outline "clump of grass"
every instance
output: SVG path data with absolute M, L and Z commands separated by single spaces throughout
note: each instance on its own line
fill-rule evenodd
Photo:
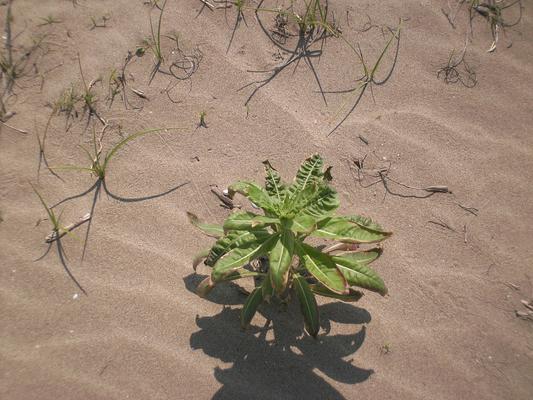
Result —
M 24 77 L 29 71 L 32 66 L 30 62 L 31 58 L 38 48 L 40 49 L 46 36 L 44 35 L 32 38 L 32 42 L 30 46 L 23 46 L 19 45 L 15 46 L 13 42 L 20 34 L 13 36 L 11 24 L 13 20 L 12 9 L 12 0 L 8 0 L 6 9 L 4 31 L 3 37 L 4 41 L 4 45 L 0 50 L 0 121 L 5 122 L 15 113 L 8 111 L 8 104 L 12 99 L 17 97 L 14 93 L 15 81 L 20 78 Z
M 79 103 L 82 98 L 73 85 L 72 84 L 61 93 L 59 97 L 52 105 L 52 114 L 57 115 L 61 114 L 65 115 L 65 129 L 68 131 L 70 127 L 70 124 L 73 119 L 78 117 L 78 113 L 75 106 Z
M 516 25 L 520 22 L 522 15 L 522 9 L 521 0 L 517 0 L 510 2 L 491 0 L 486 1 L 488 2 L 481 2 L 478 0 L 470 0 L 470 8 L 486 19 L 490 26 L 493 42 L 487 52 L 491 52 L 495 50 L 499 39 L 499 32 L 505 32 L 505 29 Z M 510 23 L 503 17 L 503 11 L 512 7 L 518 4 L 519 11 L 519 15 L 516 21 Z
M 165 0 L 160 7 L 157 1 L 155 5 L 160 11 L 159 16 L 157 22 L 157 27 L 158 28 L 154 29 L 154 24 L 150 15 L 150 30 L 151 36 L 144 40 L 143 44 L 144 48 L 149 49 L 152 53 L 154 57 L 154 66 L 150 74 L 149 79 L 149 84 L 150 84 L 164 61 L 163 51 L 161 45 L 161 31 L 162 19 L 164 11 L 166 4 L 166 0 Z
M 330 18 L 327 4 L 323 5 L 320 0 L 312 0 L 308 3 L 305 3 L 305 8 L 303 12 L 297 11 L 293 3 L 288 9 L 274 8 L 262 8 L 263 0 L 262 0 L 255 9 L 256 16 L 262 29 L 268 36 L 273 43 L 280 49 L 290 54 L 287 60 L 280 65 L 270 70 L 249 70 L 248 72 L 270 74 L 264 79 L 255 81 L 242 86 L 239 91 L 251 86 L 256 86 L 245 102 L 246 106 L 259 90 L 271 82 L 279 74 L 291 65 L 295 65 L 294 69 L 295 71 L 299 64 L 303 59 L 311 70 L 314 76 L 325 104 L 327 105 L 327 101 L 322 88 L 318 74 L 312 60 L 315 58 L 320 59 L 325 40 L 330 37 L 342 37 L 340 30 L 337 28 L 334 18 Z M 261 20 L 260 13 L 275 13 L 275 21 L 283 21 L 284 25 L 291 23 L 298 27 L 298 40 L 294 49 L 285 47 L 277 41 L 279 32 L 272 35 Z M 320 42 L 322 43 L 320 49 L 312 50 L 312 46 Z
M 102 154 L 103 144 L 103 140 L 105 129 L 103 129 L 99 137 L 96 136 L 96 132 L 93 128 L 92 149 L 88 149 L 83 146 L 80 146 L 88 157 L 91 163 L 89 167 L 85 167 L 73 165 L 69 165 L 53 167 L 51 168 L 55 170 L 73 170 L 89 172 L 103 182 L 106 176 L 106 172 L 110 161 L 115 156 L 117 152 L 129 142 L 147 134 L 161 131 L 164 129 L 152 129 L 138 132 L 128 136 L 115 145 L 103 156 Z
M 244 13 L 244 9 L 246 8 L 246 0 L 237 0 L 230 2 L 226 2 L 227 4 L 232 5 L 236 8 L 236 18 L 235 22 L 230 39 L 226 51 L 228 53 L 235 36 L 235 34 L 241 22 L 243 22 L 247 27 L 247 24 Z
M 93 115 L 105 126 L 108 123 L 99 114 L 96 109 L 97 98 L 95 94 L 92 89 L 95 83 L 99 81 L 101 78 L 91 81 L 88 85 L 86 82 L 83 71 L 79 54 L 78 55 L 78 63 L 81 77 L 83 85 L 83 91 L 81 94 L 81 98 L 83 102 L 83 112 L 88 114 L 88 123 Z
M 94 216 L 95 206 L 102 187 L 108 196 L 116 200 L 127 202 L 143 201 L 159 197 L 167 194 L 179 188 L 188 183 L 181 184 L 163 193 L 139 198 L 124 198 L 116 195 L 108 190 L 106 183 L 107 172 L 110 162 L 123 147 L 130 142 L 148 134 L 161 132 L 170 129 L 150 129 L 137 132 L 126 137 L 113 146 L 103 156 L 103 138 L 108 125 L 105 125 L 98 138 L 93 128 L 92 149 L 88 149 L 82 146 L 80 146 L 87 156 L 90 162 L 89 166 L 68 165 L 49 167 L 55 171 L 69 171 L 88 172 L 96 178 L 95 183 L 88 189 L 80 194 L 68 197 L 55 204 L 53 208 L 67 201 L 84 196 L 94 191 L 94 195 L 90 212 L 91 217 Z M 91 218 L 87 230 L 82 255 L 82 262 L 86 252 L 89 233 L 92 225 L 92 218 Z
M 448 11 L 441 9 L 441 10 L 448 20 L 451 26 L 455 29 L 457 16 L 464 6 L 468 12 L 470 31 L 470 36 L 473 37 L 473 21 L 478 15 L 484 18 L 488 23 L 490 27 L 493 42 L 487 52 L 492 52 L 496 49 L 500 32 L 505 33 L 505 29 L 516 25 L 522 20 L 522 0 L 514 0 L 510 1 L 504 0 L 488 0 L 484 1 L 476 0 L 458 0 L 454 9 L 450 6 Z M 517 9 L 518 13 L 516 20 L 509 22 L 504 15 L 504 10 Z
M 464 87 L 473 88 L 477 83 L 476 73 L 474 70 L 466 60 L 466 54 L 467 46 L 465 43 L 465 46 L 461 52 L 457 54 L 455 49 L 452 50 L 446 64 L 439 68 L 437 72 L 437 77 L 438 79 L 442 78 L 446 84 L 461 83 Z
M 356 108 L 367 89 L 370 88 L 373 99 L 373 85 L 382 85 L 387 82 L 390 78 L 395 67 L 399 49 L 401 28 L 401 19 L 398 27 L 394 29 L 389 28 L 389 33 L 390 37 L 380 54 L 371 68 L 368 66 L 361 49 L 357 44 L 357 48 L 350 46 L 359 60 L 363 69 L 361 78 L 356 79 L 356 86 L 350 89 L 338 91 L 329 91 L 324 93 L 334 93 L 355 94 L 355 98 L 351 107 L 348 111 L 344 113 L 344 116 L 327 135 L 328 136 L 335 132 L 340 126 L 351 114 Z M 396 46 L 393 63 L 388 72 L 383 79 L 377 79 L 376 75 L 385 56 L 388 52 L 391 46 L 394 41 L 396 41 Z M 350 97 L 348 97 L 338 110 L 333 119 L 336 119 L 347 107 Z
M 38 197 L 43 207 L 46 211 L 49 220 L 52 226 L 52 234 L 49 236 L 55 238 L 49 242 L 48 250 L 39 258 L 36 261 L 40 260 L 46 256 L 52 247 L 53 242 L 55 242 L 57 246 L 58 255 L 61 263 L 67 274 L 76 286 L 86 295 L 88 294 L 71 272 L 66 262 L 66 255 L 61 242 L 61 237 L 67 234 L 73 235 L 68 229 L 65 229 L 61 223 L 62 211 L 58 216 L 53 209 L 54 208 L 49 207 L 43 197 L 31 182 L 30 184 L 33 190 Z

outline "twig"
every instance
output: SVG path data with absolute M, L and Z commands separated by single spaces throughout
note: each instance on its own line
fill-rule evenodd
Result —
M 464 206 L 457 202 L 454 203 L 464 210 L 474 215 L 474 216 L 478 216 L 479 209 L 472 207 L 468 207 Z
M 9 128 L 22 134 L 28 134 L 28 131 L 14 127 L 15 126 L 10 125 L 5 122 L 0 120 L 0 123 L 8 128 Z
M 429 223 L 440 226 L 446 229 L 451 230 L 451 231 L 456 232 L 456 230 L 454 229 L 446 223 L 439 219 L 439 221 L 437 221 L 429 220 L 428 223 Z
M 232 200 L 221 193 L 214 187 L 211 187 L 211 192 L 223 203 L 222 207 L 230 209 L 237 208 L 241 208 L 241 206 L 239 205 L 234 204 Z
M 53 231 L 48 235 L 46 236 L 45 241 L 47 243 L 51 243 L 59 239 L 77 227 L 90 220 L 91 218 L 91 214 L 87 213 L 76 222 L 68 225 L 60 230 L 61 231 Z
M 211 4 L 211 3 L 206 0 L 199 0 L 205 5 L 212 11 L 215 9 L 215 6 Z

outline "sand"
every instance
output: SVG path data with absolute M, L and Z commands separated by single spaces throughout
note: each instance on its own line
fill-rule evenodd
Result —
M 140 0 L 90 1 L 15 0 L 13 28 L 24 44 L 32 34 L 49 33 L 50 52 L 35 60 L 39 71 L 46 72 L 42 91 L 36 74 L 20 79 L 9 108 L 17 113 L 6 123 L 29 132 L 25 135 L 3 126 L 0 135 L 0 393 L 2 399 L 484 399 L 530 399 L 533 392 L 533 323 L 517 318 L 514 310 L 527 311 L 519 301 L 532 299 L 533 169 L 532 101 L 533 57 L 531 2 L 525 1 L 522 22 L 502 35 L 495 52 L 486 53 L 492 41 L 486 22 L 477 18 L 467 56 L 478 76 L 474 89 L 436 79 L 436 72 L 453 48 L 462 48 L 467 25 L 463 15 L 454 30 L 440 11 L 446 1 L 331 2 L 345 37 L 360 45 L 372 61 L 387 40 L 378 28 L 358 33 L 369 16 L 374 24 L 394 26 L 404 18 L 397 64 L 389 81 L 367 92 L 354 112 L 337 131 L 327 137 L 333 117 L 345 98 L 329 93 L 325 106 L 310 68 L 302 61 L 294 74 L 291 68 L 277 76 L 244 106 L 251 89 L 236 90 L 259 77 L 250 71 L 278 66 L 278 52 L 248 10 L 227 52 L 236 10 L 202 10 L 202 2 L 168 0 L 161 32 L 179 31 L 182 50 L 189 55 L 199 48 L 204 56 L 190 80 L 179 82 L 168 97 L 164 89 L 177 81 L 159 72 L 148 86 L 152 57 L 149 53 L 129 66 L 130 85 L 146 93 L 146 101 L 129 92 L 132 103 L 143 106 L 142 110 L 126 110 L 119 95 L 110 110 L 105 103 L 107 76 L 149 33 L 149 8 Z M 303 334 L 303 322 L 295 303 L 284 313 L 265 305 L 248 332 L 239 330 L 239 310 L 245 298 L 231 285 L 218 287 L 207 300 L 193 293 L 196 285 L 209 271 L 204 267 L 194 276 L 190 262 L 194 254 L 213 243 L 187 223 L 186 210 L 217 223 L 229 214 L 209 191 L 211 184 L 223 188 L 239 178 L 262 179 L 262 160 L 269 159 L 288 180 L 304 158 L 317 151 L 333 166 L 334 186 L 339 192 L 342 212 L 369 215 L 394 233 L 375 267 L 386 281 L 390 295 L 383 297 L 369 292 L 355 305 L 320 299 L 323 330 L 317 341 Z M 69 268 L 88 295 L 84 295 L 65 272 L 55 244 L 41 261 L 50 227 L 43 209 L 28 183 L 33 182 L 50 204 L 86 190 L 96 181 L 88 173 L 62 172 L 60 181 L 43 168 L 37 181 L 39 149 L 35 134 L 43 132 L 53 102 L 70 84 L 81 85 L 77 56 L 78 51 L 86 81 L 104 77 L 96 86 L 98 112 L 111 123 L 105 144 L 116 143 L 124 135 L 146 128 L 179 127 L 184 129 L 146 136 L 126 146 L 110 164 L 106 183 L 113 197 L 102 191 L 97 199 L 84 261 L 80 262 L 87 223 L 62 240 Z M 79 144 L 89 144 L 93 125 L 100 132 L 100 121 L 79 115 L 66 132 L 64 116 L 53 117 L 45 151 L 50 165 L 88 164 Z M 339 40 L 328 39 L 321 59 L 313 61 L 324 89 L 335 90 L 351 87 L 360 70 L 352 52 Z M 423 199 L 386 194 L 382 183 L 364 189 L 357 181 L 353 160 L 364 158 L 367 169 L 391 165 L 390 177 L 412 186 L 447 185 L 452 192 Z M 73 222 L 91 210 L 94 192 L 60 205 L 65 223 Z M 90 29 L 90 17 L 110 16 L 105 28 Z M 160 193 L 186 183 L 168 194 L 143 201 L 124 201 Z M 47 15 L 54 16 L 62 22 L 38 27 Z M 197 126 L 201 111 L 206 111 L 207 128 Z M 393 190 L 405 194 L 427 194 L 394 186 Z M 457 205 L 477 208 L 477 216 Z M 272 16 L 266 15 L 264 21 L 271 28 Z M 2 25 L 7 7 L 1 6 Z M 266 317 L 273 321 L 265 330 Z

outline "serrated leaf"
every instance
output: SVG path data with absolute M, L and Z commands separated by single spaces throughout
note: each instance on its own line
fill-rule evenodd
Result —
M 281 177 L 276 169 L 270 164 L 269 160 L 265 160 L 263 163 L 265 167 L 265 188 L 269 195 L 275 199 L 280 203 L 284 200 L 286 193 L 286 185 L 282 181 Z
M 298 215 L 310 215 L 319 220 L 331 215 L 340 205 L 337 193 L 334 189 L 326 185 L 318 185 L 314 194 L 305 199 L 305 201 L 294 205 L 294 210 L 298 212 Z
M 230 230 L 249 230 L 263 228 L 269 225 L 278 223 L 277 224 L 281 223 L 280 219 L 255 214 L 251 212 L 244 211 L 242 212 L 236 212 L 230 215 L 224 222 L 223 229 L 227 231 Z
M 332 217 L 321 221 L 318 225 L 316 230 L 311 233 L 312 236 L 335 240 L 342 242 L 355 243 L 374 243 L 379 242 L 389 237 L 392 233 L 381 231 L 379 231 L 355 222 L 349 217 Z
M 270 196 L 266 190 L 260 186 L 253 182 L 245 181 L 238 181 L 230 186 L 228 189 L 229 192 L 228 195 L 230 198 L 234 198 L 235 193 L 239 193 L 247 198 L 259 207 L 268 212 L 275 213 L 277 209 Z
M 344 256 L 332 256 L 333 260 L 347 281 L 350 286 L 356 286 L 380 293 L 382 295 L 387 294 L 387 289 L 383 281 L 379 275 L 365 264 L 369 262 L 361 262 L 350 256 Z
M 390 236 L 393 233 L 385 231 L 382 227 L 371 219 L 371 218 L 358 215 L 352 215 L 343 217 L 361 226 L 374 231 L 384 233 Z
M 318 295 L 322 296 L 336 299 L 347 302 L 354 302 L 359 300 L 363 296 L 362 292 L 355 290 L 351 288 L 349 289 L 349 293 L 345 295 L 341 295 L 333 292 L 328 289 L 322 285 L 318 284 L 309 285 L 312 292 Z
M 214 266 L 218 259 L 235 247 L 247 242 L 254 241 L 259 237 L 267 238 L 272 234 L 265 230 L 252 231 L 254 232 L 240 231 L 229 232 L 214 244 L 207 258 L 204 263 L 209 266 Z
M 314 153 L 314 155 L 306 159 L 301 165 L 296 175 L 295 181 L 293 185 L 294 189 L 301 191 L 305 189 L 309 185 L 316 182 L 318 180 L 323 180 L 323 161 L 320 155 Z
M 278 240 L 269 254 L 269 261 L 270 275 L 272 287 L 276 290 L 277 293 L 282 293 L 286 288 L 288 277 L 294 251 L 294 245 L 295 241 L 294 234 L 289 230 L 285 230 L 281 232 Z
M 278 237 L 278 235 L 270 235 L 266 237 L 257 237 L 253 240 L 239 243 L 239 244 L 219 259 L 215 264 L 211 275 L 214 282 L 216 282 L 223 279 L 225 275 L 236 269 L 241 267 L 256 258 L 267 253 L 271 249 Z
M 245 303 L 241 312 L 241 325 L 243 329 L 248 327 L 256 312 L 259 306 L 263 300 L 261 287 L 259 287 L 254 289 L 247 299 Z
M 302 261 L 306 269 L 321 283 L 335 293 L 344 294 L 348 294 L 348 286 L 346 280 L 337 267 L 330 256 L 304 243 L 296 242 L 295 245 L 295 250 Z
M 304 319 L 305 328 L 309 335 L 316 337 L 320 329 L 319 320 L 319 314 L 316 300 L 308 284 L 304 278 L 300 276 L 296 276 L 293 281 L 293 285 L 300 303 L 301 311 L 303 315 Z
M 205 234 L 212 237 L 218 238 L 224 236 L 224 231 L 222 226 L 218 225 L 205 223 L 200 220 L 196 215 L 190 212 L 187 212 L 187 215 L 190 222 L 192 224 Z

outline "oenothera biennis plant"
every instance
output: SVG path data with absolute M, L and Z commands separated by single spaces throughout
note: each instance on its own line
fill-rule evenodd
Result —
M 286 184 L 269 162 L 265 160 L 266 180 L 264 187 L 250 181 L 239 181 L 229 187 L 229 198 L 239 193 L 263 210 L 263 216 L 244 210 L 232 213 L 221 226 L 203 223 L 194 215 L 189 213 L 190 221 L 204 233 L 219 238 L 212 248 L 199 254 L 194 261 L 194 268 L 205 258 L 204 263 L 212 269 L 211 275 L 198 285 L 198 295 L 205 296 L 218 283 L 248 277 L 255 277 L 256 286 L 247 299 L 241 312 L 241 322 L 244 328 L 249 324 L 260 304 L 276 296 L 286 301 L 293 290 L 300 301 L 306 331 L 315 338 L 319 331 L 319 318 L 315 294 L 345 301 L 358 301 L 363 294 L 351 287 L 359 287 L 385 295 L 388 291 L 382 279 L 367 265 L 380 256 L 382 249 L 378 246 L 364 250 L 358 245 L 379 243 L 391 235 L 370 219 L 358 215 L 340 216 L 334 214 L 340 203 L 336 192 L 328 183 L 331 179 L 330 168 L 324 169 L 323 159 L 318 155 L 313 155 L 302 163 L 292 184 Z M 307 238 L 332 240 L 338 242 L 327 246 L 315 247 L 305 242 Z M 268 263 L 250 263 L 256 259 L 268 259 Z

